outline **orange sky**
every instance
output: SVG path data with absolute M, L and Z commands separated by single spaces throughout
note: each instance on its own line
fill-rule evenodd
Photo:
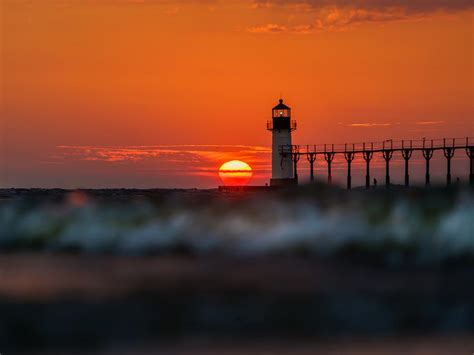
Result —
M 293 138 L 299 144 L 330 143 L 406 138 L 474 136 L 473 8 L 468 0 L 355 0 L 349 8 L 344 0 L 233 0 L 229 1 L 157 0 L 4 0 L 1 4 L 1 113 L 0 186 L 91 187 L 212 187 L 219 183 L 216 170 L 225 160 L 244 159 L 256 169 L 253 184 L 268 180 L 270 135 L 264 128 L 271 109 L 282 93 L 300 127 Z M 464 174 L 468 163 L 460 152 L 455 172 Z

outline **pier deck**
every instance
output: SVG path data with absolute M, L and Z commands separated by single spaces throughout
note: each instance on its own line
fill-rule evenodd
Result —
M 426 162 L 425 185 L 429 187 L 431 183 L 430 166 L 430 162 L 435 151 L 442 150 L 447 162 L 447 169 L 446 182 L 447 186 L 451 186 L 451 161 L 456 151 L 464 150 L 469 158 L 469 181 L 471 186 L 474 186 L 474 137 L 459 138 L 424 139 L 416 140 L 387 140 L 376 142 L 348 143 L 338 144 L 303 145 L 289 145 L 280 147 L 280 153 L 283 157 L 291 154 L 294 167 L 294 178 L 298 181 L 298 166 L 301 156 L 306 156 L 310 164 L 310 180 L 314 181 L 314 164 L 318 155 L 322 155 L 327 163 L 328 171 L 327 177 L 328 183 L 332 183 L 332 174 L 331 169 L 332 163 L 336 155 L 342 154 L 347 162 L 348 166 L 347 181 L 347 188 L 351 190 L 352 184 L 351 168 L 353 160 L 360 154 L 366 162 L 366 188 L 370 188 L 370 163 L 375 153 L 381 153 L 386 163 L 386 176 L 385 183 L 387 188 L 390 187 L 390 162 L 395 152 L 400 152 L 405 162 L 405 186 L 409 187 L 410 183 L 409 166 L 409 162 L 414 151 L 421 151 Z

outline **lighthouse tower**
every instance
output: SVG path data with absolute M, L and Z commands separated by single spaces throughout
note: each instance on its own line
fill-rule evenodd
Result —
M 279 99 L 279 104 L 272 109 L 272 120 L 267 122 L 267 129 L 272 132 L 272 178 L 270 182 L 270 186 L 278 186 L 291 185 L 296 183 L 294 177 L 291 150 L 292 141 L 291 136 L 291 132 L 296 129 L 296 122 L 291 120 L 291 109 L 283 103 L 283 99 Z

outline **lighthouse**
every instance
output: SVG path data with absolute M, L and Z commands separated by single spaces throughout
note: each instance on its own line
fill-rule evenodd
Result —
M 291 135 L 292 131 L 296 129 L 296 122 L 291 120 L 291 108 L 284 104 L 282 99 L 280 99 L 279 104 L 272 109 L 272 120 L 267 122 L 267 129 L 272 132 L 272 177 L 270 183 L 271 186 L 282 186 L 296 184 L 297 182 L 294 175 L 291 150 L 292 140 Z

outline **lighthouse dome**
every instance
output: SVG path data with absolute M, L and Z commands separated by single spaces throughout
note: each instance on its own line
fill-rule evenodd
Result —
M 279 104 L 272 109 L 275 110 L 290 110 L 290 108 L 286 105 L 283 103 L 283 99 L 280 99 L 279 102 Z

